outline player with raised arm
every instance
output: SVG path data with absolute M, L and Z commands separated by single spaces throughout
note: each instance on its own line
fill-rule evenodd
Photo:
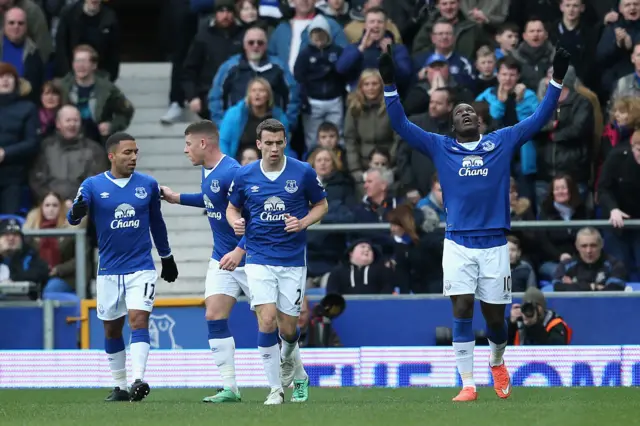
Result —
M 161 212 L 160 190 L 157 181 L 150 176 L 135 172 L 138 150 L 134 137 L 125 133 L 115 133 L 107 139 L 106 146 L 111 164 L 111 170 L 86 179 L 82 184 L 67 216 L 68 222 L 76 226 L 87 213 L 95 224 L 98 241 L 99 258 L 96 285 L 98 318 L 104 322 L 105 347 L 115 387 L 105 401 L 140 401 L 149 394 L 150 388 L 144 378 L 150 346 L 149 317 L 153 308 L 157 275 L 151 252 L 152 246 L 150 231 L 161 259 L 162 267 L 161 277 L 168 282 L 174 282 L 178 276 L 178 271 L 169 246 L 166 227 Z M 122 333 L 125 317 L 128 313 L 131 331 L 130 352 L 132 359 L 133 383 L 127 393 L 126 351 Z
M 226 210 L 228 203 L 228 190 L 240 166 L 236 160 L 221 153 L 219 145 L 219 132 L 217 126 L 209 120 L 203 120 L 189 125 L 185 131 L 185 145 L 184 152 L 189 158 L 193 165 L 202 167 L 201 192 L 189 194 L 176 193 L 167 187 L 161 186 L 163 197 L 169 203 L 205 208 L 215 241 L 205 281 L 205 303 L 209 345 L 223 380 L 223 388 L 215 395 L 203 398 L 204 402 L 218 403 L 242 401 L 236 382 L 235 367 L 235 343 L 228 326 L 229 315 L 238 297 L 244 293 L 249 296 L 246 276 L 244 270 L 244 239 L 237 237 L 226 219 Z
M 511 380 L 503 359 L 507 337 L 505 318 L 505 305 L 511 303 L 511 280 L 509 254 L 505 233 L 510 227 L 509 193 L 511 160 L 515 151 L 528 141 L 549 122 L 555 110 L 562 88 L 562 82 L 570 62 L 570 54 L 560 46 L 556 51 L 553 64 L 553 77 L 542 102 L 531 116 L 512 127 L 507 127 L 486 135 L 480 135 L 478 117 L 472 106 L 463 103 L 456 106 L 452 112 L 454 138 L 426 132 L 408 121 L 395 88 L 394 67 L 390 48 L 379 58 L 379 70 L 385 86 L 384 91 L 385 101 L 392 128 L 413 148 L 430 157 L 436 166 L 442 187 L 447 215 L 443 257 L 443 295 L 451 297 L 453 308 L 453 346 L 463 388 L 453 401 L 472 401 L 478 399 L 473 375 L 473 357 L 475 338 L 472 326 L 474 298 L 478 298 L 487 326 L 487 334 L 491 350 L 490 363 L 496 394 L 501 398 L 508 398 L 511 393 Z
M 284 150 L 287 143 L 284 125 L 275 119 L 267 119 L 257 126 L 257 145 L 262 154 L 262 159 L 243 167 L 238 171 L 229 191 L 229 204 L 225 216 L 237 235 L 245 235 L 246 226 L 246 263 L 245 267 L 251 295 L 251 306 L 256 309 L 259 325 L 258 348 L 262 358 L 270 391 L 264 405 L 282 404 L 284 400 L 284 389 L 294 383 L 292 402 L 302 402 L 308 399 L 309 378 L 303 367 L 298 342 L 300 331 L 296 326 L 304 295 L 307 271 L 306 264 L 306 228 L 321 220 L 328 210 L 325 191 L 315 171 L 306 163 L 284 156 Z M 244 208 L 249 216 L 248 223 L 240 216 Z M 277 328 L 282 341 L 281 352 L 278 345 Z

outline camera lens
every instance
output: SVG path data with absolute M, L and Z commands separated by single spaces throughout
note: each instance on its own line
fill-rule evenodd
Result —
M 533 303 L 526 303 L 522 305 L 521 306 L 521 311 L 523 315 L 529 318 L 534 316 L 535 312 L 535 307 Z

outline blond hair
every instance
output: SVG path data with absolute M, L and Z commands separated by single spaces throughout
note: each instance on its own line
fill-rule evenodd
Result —
M 315 160 L 318 154 L 322 152 L 326 152 L 330 155 L 334 171 L 343 171 L 343 164 L 341 160 L 330 148 L 324 147 L 318 147 L 313 150 L 308 159 L 308 163 L 313 167 L 314 167 Z
M 251 89 L 254 84 L 262 84 L 265 89 L 267 90 L 269 98 L 268 104 L 268 108 L 271 109 L 274 104 L 274 97 L 272 88 L 268 80 L 262 77 L 255 77 L 251 79 L 247 85 L 247 89 L 246 93 L 245 102 L 247 106 L 251 106 L 250 99 L 250 93 Z
M 624 96 L 616 99 L 611 108 L 610 119 L 612 123 L 615 119 L 615 111 L 619 111 L 628 113 L 629 117 L 629 127 L 636 127 L 636 128 L 640 126 L 640 99 L 636 97 Z
M 362 90 L 362 86 L 365 80 L 372 77 L 378 79 L 380 86 L 380 93 L 377 100 L 381 103 L 378 109 L 378 114 L 382 115 L 386 109 L 383 97 L 383 82 L 380 74 L 377 69 L 365 69 L 361 74 L 358 83 L 357 88 L 349 94 L 347 102 L 349 111 L 355 118 L 361 114 L 368 102 Z

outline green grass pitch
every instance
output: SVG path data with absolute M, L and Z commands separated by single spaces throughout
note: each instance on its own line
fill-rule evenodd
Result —
M 491 388 L 480 388 L 478 402 L 454 404 L 451 400 L 458 389 L 444 388 L 404 388 L 400 389 L 360 388 L 310 388 L 310 401 L 303 404 L 286 403 L 281 406 L 264 407 L 263 403 L 267 389 L 243 389 L 243 403 L 219 405 L 201 403 L 202 397 L 213 394 L 215 389 L 153 389 L 148 398 L 140 403 L 106 403 L 102 401 L 109 390 L 98 389 L 0 390 L 0 426 L 16 425 L 67 426 L 75 425 L 94 426 L 136 425 L 147 426 L 165 425 L 188 426 L 192 425 L 233 426 L 255 425 L 260 426 L 409 426 L 413 425 L 508 426 L 596 426 L 615 426 L 640 425 L 640 390 L 636 388 L 515 388 L 509 400 L 499 400 Z M 290 397 L 291 390 L 287 390 L 286 397 Z

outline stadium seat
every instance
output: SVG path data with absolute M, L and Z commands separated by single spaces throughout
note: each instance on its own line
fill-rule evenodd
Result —
M 309 288 L 305 290 L 305 294 L 308 296 L 324 296 L 326 293 L 326 289 L 324 288 Z
M 548 284 L 543 286 L 542 285 L 541 290 L 543 292 L 554 292 L 554 288 L 552 284 Z
M 627 291 L 640 292 L 640 282 L 628 282 L 626 286 L 626 289 Z M 629 289 L 631 290 L 628 290 Z
M 553 284 L 549 281 L 545 280 L 540 280 L 539 285 L 540 288 L 542 288 L 546 286 L 552 285 Z

